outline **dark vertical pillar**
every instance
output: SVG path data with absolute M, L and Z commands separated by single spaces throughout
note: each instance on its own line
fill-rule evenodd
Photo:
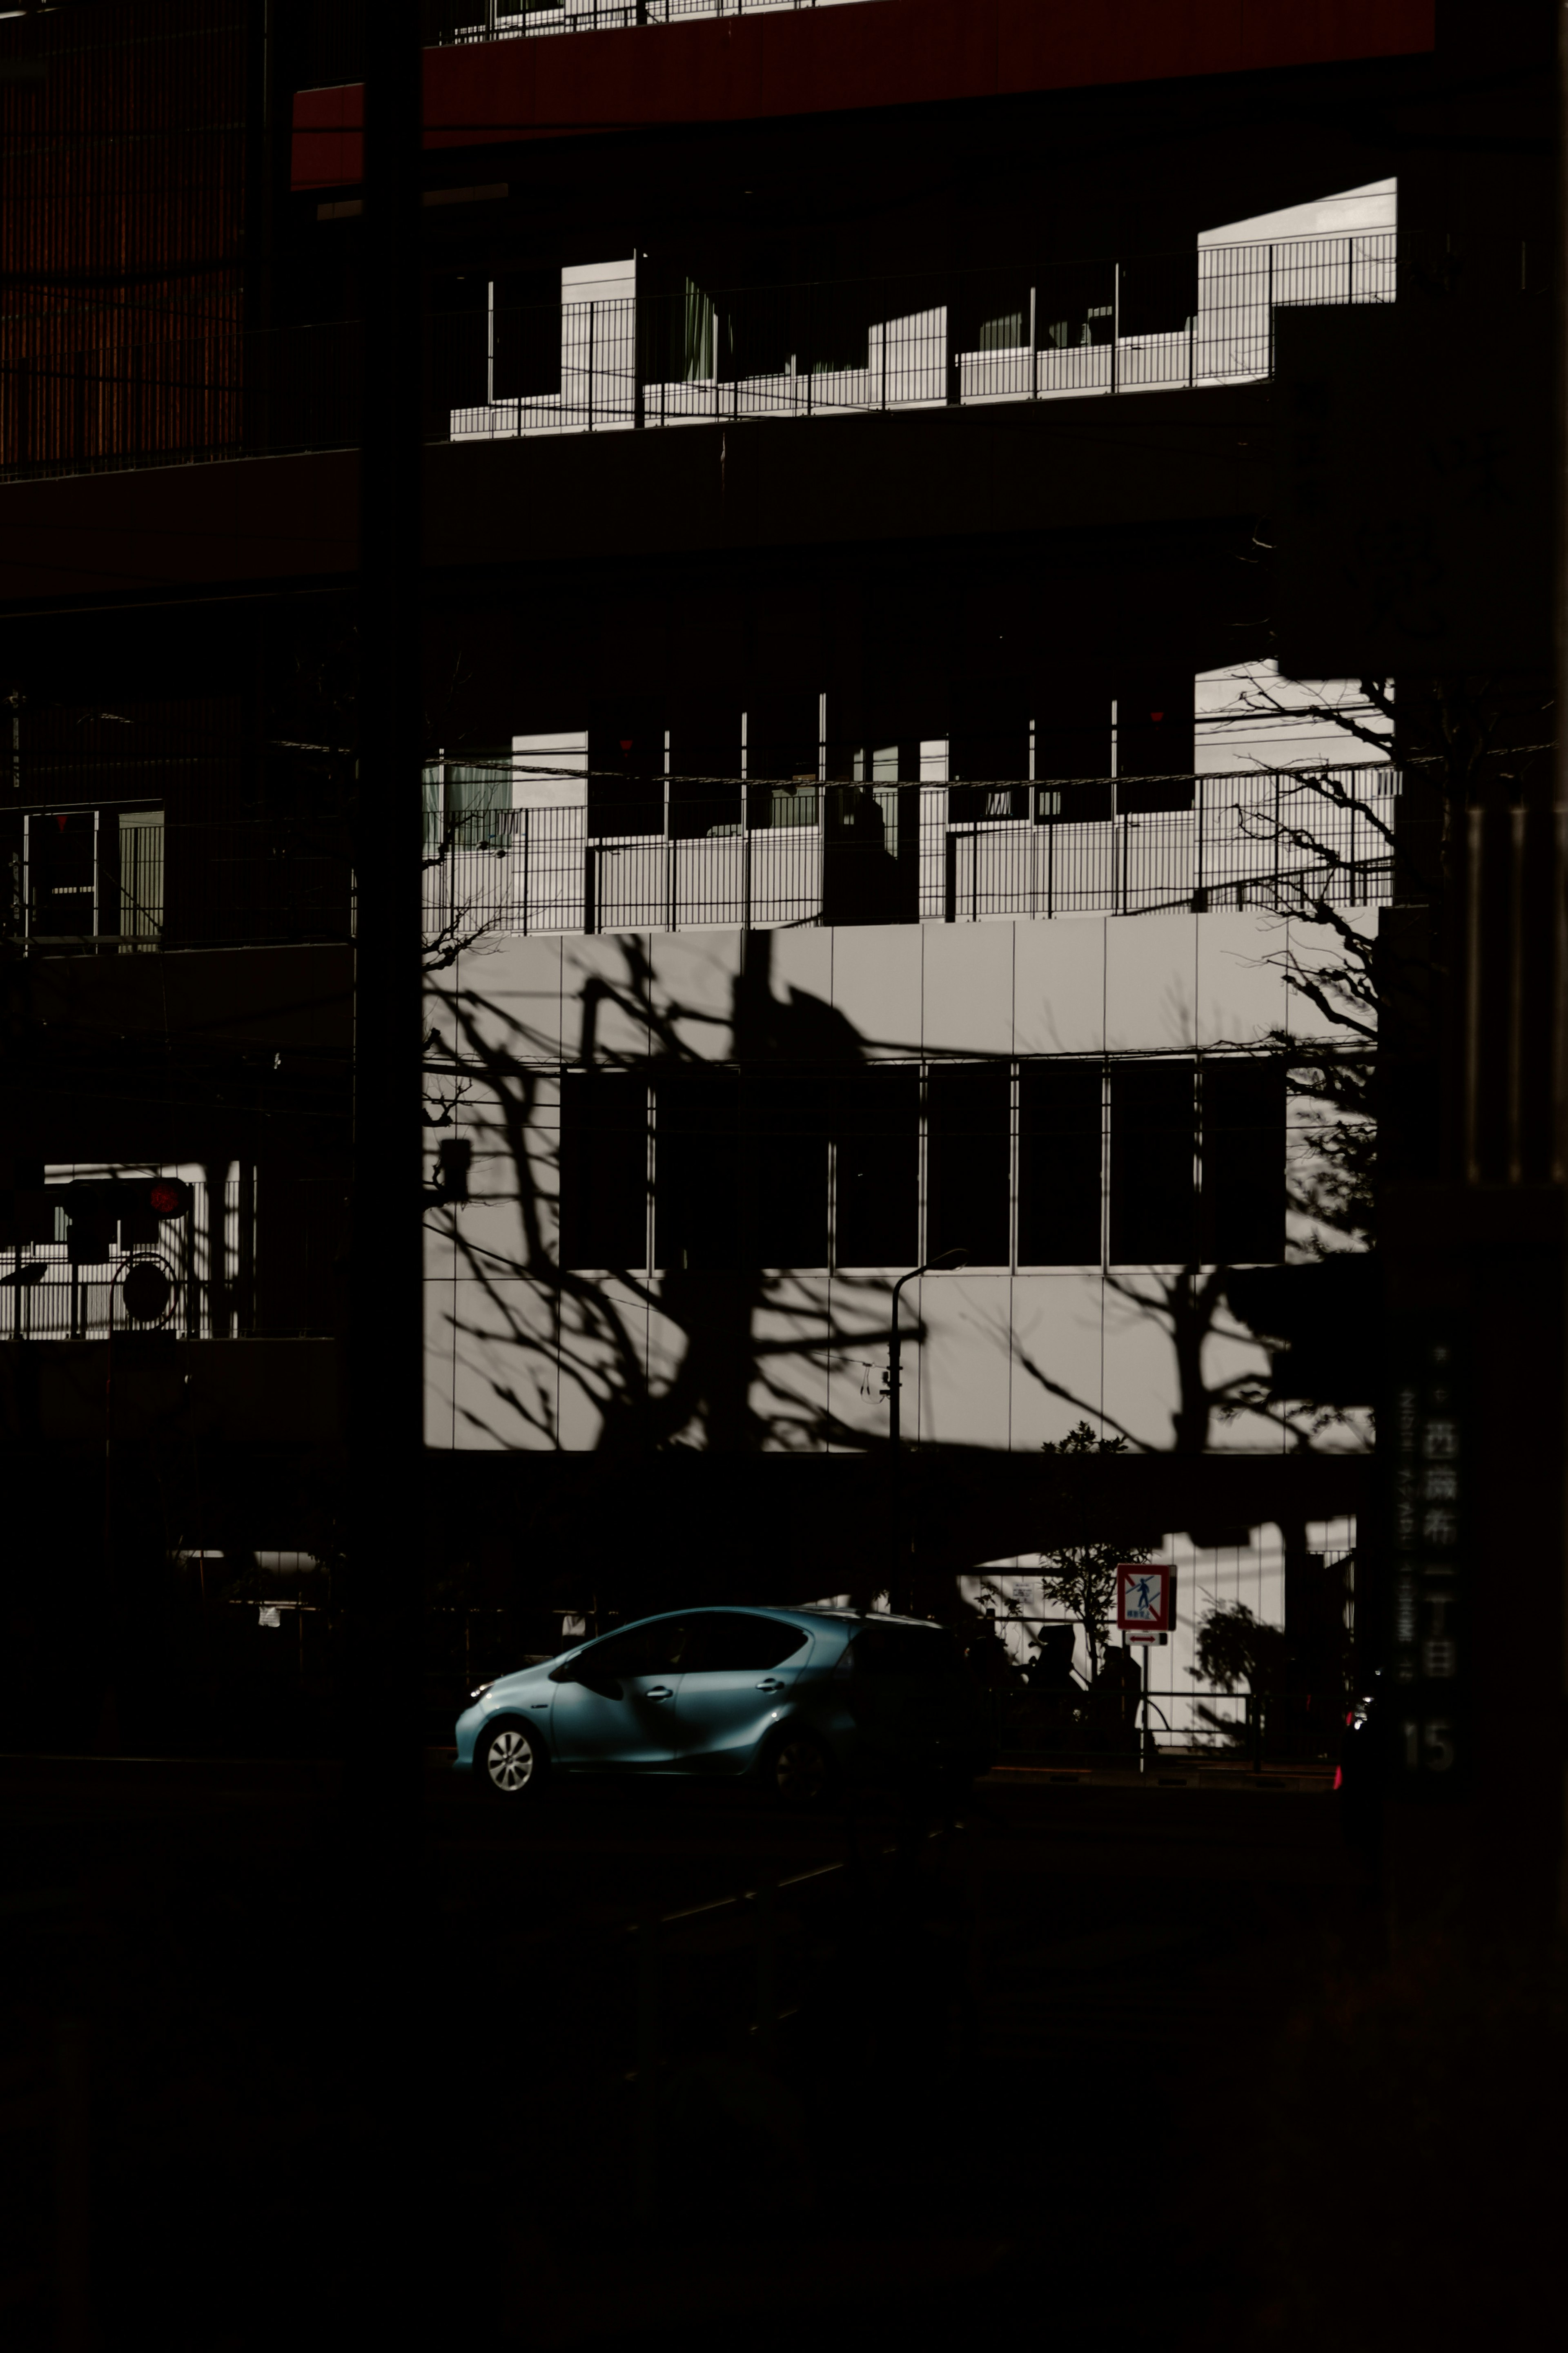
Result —
M 1386 1895 L 1395 1936 L 1440 1930 L 1498 1951 L 1542 1949 L 1568 1916 L 1568 1791 L 1565 1788 L 1565 1422 L 1568 1419 L 1568 940 L 1563 933 L 1568 815 L 1561 748 L 1548 782 L 1466 753 L 1467 681 L 1450 691 L 1444 871 L 1443 1183 L 1384 1187 L 1379 1211 L 1386 1286 L 1386 1375 L 1378 1440 L 1382 1476 L 1384 1842 Z M 1568 682 L 1568 526 L 1563 500 L 1565 279 L 1560 293 L 1555 441 L 1558 699 Z M 1568 16 L 1560 11 L 1560 110 L 1568 123 Z
M 356 892 L 352 1216 L 347 1290 L 347 1541 L 342 1582 L 345 1746 L 340 1926 L 332 1964 L 355 2097 L 366 2123 L 363 2172 L 348 2219 L 363 2335 L 380 2342 L 420 2328 L 430 2276 L 421 2263 L 419 2120 L 426 2112 L 429 2031 L 420 1935 L 418 1824 L 422 1778 L 418 1630 L 422 1568 L 421 1259 L 419 1084 L 421 795 L 420 591 L 420 227 L 421 60 L 418 0 L 379 0 L 366 14 L 366 121 L 357 742 L 352 836 Z
M 420 1767 L 416 1639 L 421 1556 L 421 1303 L 418 1026 L 421 1006 L 419 889 L 421 850 L 420 528 L 420 222 L 421 59 L 418 0 L 382 0 L 367 16 L 364 296 L 357 773 L 353 828 L 356 892 L 353 1187 L 349 1293 L 348 1430 L 350 1483 L 349 1626 L 353 1643 L 349 1781 L 367 1819 L 404 1820 L 418 1803 Z

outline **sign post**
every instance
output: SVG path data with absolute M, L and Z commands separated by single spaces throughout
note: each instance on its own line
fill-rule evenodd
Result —
M 1149 1682 L 1149 1651 L 1154 1645 L 1164 1646 L 1175 1623 L 1176 1572 L 1172 1565 L 1152 1563 L 1120 1563 L 1116 1568 L 1117 1624 L 1126 1645 L 1142 1648 L 1142 1735 L 1140 1756 L 1140 1771 L 1145 1773 L 1152 1746 Z

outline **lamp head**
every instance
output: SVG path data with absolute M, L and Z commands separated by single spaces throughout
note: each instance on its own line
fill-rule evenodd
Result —
M 930 1271 L 949 1271 L 967 1263 L 970 1254 L 966 1247 L 957 1245 L 927 1262 Z

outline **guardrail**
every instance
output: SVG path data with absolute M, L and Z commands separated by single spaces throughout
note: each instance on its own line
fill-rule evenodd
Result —
M 679 779 L 668 780 L 662 807 L 598 802 L 589 777 L 580 807 L 499 808 L 458 818 L 427 844 L 424 916 L 427 941 L 455 944 L 487 933 L 597 932 L 929 921 L 942 922 L 1249 906 L 1297 913 L 1317 902 L 1341 906 L 1386 904 L 1394 892 L 1393 808 L 1402 773 L 1387 763 L 1323 771 L 1135 780 L 1121 789 L 1144 801 L 1161 792 L 1189 806 L 1115 813 L 1116 783 L 777 786 L 736 782 L 727 794 L 686 798 Z
M 265 1300 L 264 1331 L 275 1337 L 323 1336 L 321 1320 L 311 1309 L 328 1281 L 335 1252 L 333 1236 L 325 1222 L 297 1214 L 284 1241 L 270 1222 L 264 1174 L 259 1188 L 253 1178 L 229 1177 L 218 1210 L 215 1188 L 198 1176 L 191 1179 L 192 1201 L 186 1215 L 160 1219 L 152 1232 L 110 1213 L 72 1237 L 62 1183 L 43 1188 L 44 1217 L 31 1239 L 0 1245 L 0 1341 L 101 1341 L 112 1335 L 158 1335 L 171 1341 L 245 1337 L 258 1329 L 258 1298 Z M 327 1196 L 338 1189 L 320 1179 L 316 1189 Z
M 1217 385 L 1266 377 L 1273 366 L 1273 312 L 1283 305 L 1390 302 L 1396 294 L 1398 238 L 1392 230 L 1183 250 L 1123 261 L 1088 259 L 1014 271 L 931 272 L 780 286 L 634 288 L 589 299 L 510 307 L 484 280 L 474 308 L 430 316 L 426 340 L 425 431 L 432 443 L 1045 399 Z M 245 332 L 236 325 L 64 351 L 6 351 L 0 365 L 0 477 L 60 473 L 354 447 L 361 437 L 362 327 L 352 320 Z
M 586 933 L 994 920 L 1255 907 L 1276 912 L 1388 903 L 1394 889 L 1394 809 L 1403 774 L 1394 764 L 1172 777 L 941 785 L 652 778 L 629 800 L 626 777 L 589 776 L 552 785 L 552 805 L 531 807 L 527 769 L 504 759 L 464 772 L 497 806 L 426 817 L 422 913 L 427 951 L 437 957 L 485 934 Z M 9 892 L 0 901 L 0 935 L 20 954 L 141 954 L 174 947 L 349 941 L 354 929 L 354 875 L 348 826 L 333 818 L 170 824 L 162 811 L 107 805 L 14 812 Z
M 661 26 L 700 17 L 736 17 L 862 4 L 866 0 L 443 0 L 435 26 L 426 36 L 434 47 Z

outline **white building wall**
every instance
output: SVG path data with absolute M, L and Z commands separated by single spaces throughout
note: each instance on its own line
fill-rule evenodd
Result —
M 439 1447 L 595 1447 L 608 1401 L 633 1381 L 657 1398 L 675 1377 L 685 1338 L 660 1308 L 661 1276 L 572 1277 L 557 1303 L 548 1271 L 557 1247 L 554 1197 L 560 1061 L 640 1060 L 665 1050 L 712 1061 L 733 1057 L 732 1002 L 744 934 L 491 938 L 467 951 L 431 986 L 428 1021 L 452 1056 L 453 1119 L 475 1146 L 469 1207 L 426 1216 L 427 1441 Z M 868 1058 L 1163 1051 L 1255 1044 L 1276 1031 L 1312 1043 L 1324 1026 L 1283 983 L 1284 961 L 1332 946 L 1310 925 L 1249 912 L 1141 919 L 800 931 L 770 937 L 772 996 L 825 1039 L 850 1024 Z M 1033 1451 L 1083 1419 L 1148 1446 L 1169 1445 L 1176 1393 L 1172 1349 L 1161 1320 L 1138 1300 L 1158 1296 L 1158 1270 L 977 1270 L 931 1276 L 906 1289 L 906 1328 L 921 1327 L 904 1350 L 904 1429 L 912 1439 Z M 752 1404 L 776 1447 L 856 1446 L 885 1436 L 888 1293 L 900 1268 L 773 1276 L 752 1318 L 758 1376 Z M 1266 1369 L 1264 1350 L 1247 1336 L 1208 1340 L 1205 1377 Z M 1281 1448 L 1286 1436 L 1268 1417 L 1247 1412 L 1213 1431 L 1219 1447 Z M 1293 1101 L 1290 1154 L 1312 1151 L 1315 1107 Z M 1353 1419 L 1316 1442 L 1359 1446 L 1365 1433 Z M 514 1152 L 521 1138 L 531 1181 L 520 1187 Z M 705 1443 L 701 1414 L 679 1436 Z M 1299 1220 L 1290 1240 L 1298 1254 L 1311 1238 Z M 519 1214 L 521 1192 L 531 1195 L 531 1232 Z

